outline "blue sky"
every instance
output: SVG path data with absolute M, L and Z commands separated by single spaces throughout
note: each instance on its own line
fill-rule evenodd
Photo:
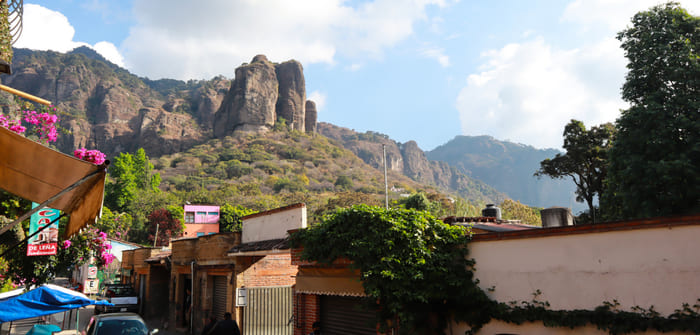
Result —
M 235 67 L 262 53 L 275 63 L 295 59 L 303 63 L 308 98 L 315 101 L 319 109 L 318 120 L 362 132 L 370 130 L 386 134 L 401 144 L 414 139 L 423 150 L 431 150 L 458 135 L 487 135 L 540 148 L 561 148 L 563 127 L 572 118 L 584 121 L 587 126 L 614 121 L 625 106 L 619 94 L 626 72 L 626 60 L 614 35 L 629 24 L 631 16 L 661 2 L 654 0 L 538 0 L 520 1 L 390 0 L 358 1 L 326 0 L 204 0 L 200 1 L 164 0 L 24 0 L 24 32 L 14 47 L 65 52 L 81 45 L 90 46 L 115 63 L 144 78 L 210 79 L 218 74 L 233 79 Z M 700 15 L 700 1 L 679 1 L 693 15 Z

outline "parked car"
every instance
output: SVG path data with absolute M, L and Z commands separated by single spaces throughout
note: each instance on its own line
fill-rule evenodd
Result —
M 132 313 L 110 313 L 108 314 L 96 315 L 91 318 L 85 331 L 81 331 L 82 335 L 153 335 L 157 333 L 158 329 L 149 330 L 142 318 L 138 314 Z
M 99 305 L 95 306 L 95 314 L 114 312 L 132 312 L 137 313 L 139 310 L 139 303 L 137 294 L 131 286 L 126 284 L 107 284 L 100 294 L 99 297 L 100 300 L 107 300 L 115 306 L 109 306 Z

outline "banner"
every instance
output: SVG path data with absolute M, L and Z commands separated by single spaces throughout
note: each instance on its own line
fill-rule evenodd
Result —
M 54 255 L 57 253 L 58 235 L 58 229 L 59 227 L 57 218 L 59 217 L 60 211 L 55 209 L 47 208 L 43 208 L 31 216 L 30 221 L 30 228 L 29 235 L 33 234 L 41 228 L 50 224 L 50 226 L 28 240 L 27 255 L 28 256 Z M 39 204 L 33 203 L 31 208 L 35 208 Z M 56 219 L 56 222 L 52 224 L 50 223 Z

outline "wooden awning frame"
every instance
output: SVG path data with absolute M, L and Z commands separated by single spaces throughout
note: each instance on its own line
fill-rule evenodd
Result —
M 43 207 L 49 207 L 61 210 L 70 215 L 69 223 L 64 232 L 63 238 L 67 238 L 78 232 L 101 215 L 104 193 L 107 163 L 99 166 L 62 153 L 15 133 L 0 126 L 0 188 L 25 199 L 41 204 L 30 212 L 26 213 L 13 222 L 0 228 L 0 235 L 28 217 L 34 212 Z

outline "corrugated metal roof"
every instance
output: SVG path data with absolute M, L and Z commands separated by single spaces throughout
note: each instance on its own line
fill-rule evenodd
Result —
M 231 248 L 228 252 L 229 255 L 237 253 L 241 253 L 245 252 L 275 250 L 290 249 L 289 241 L 286 237 L 282 239 L 277 239 L 244 243 L 235 246 Z

